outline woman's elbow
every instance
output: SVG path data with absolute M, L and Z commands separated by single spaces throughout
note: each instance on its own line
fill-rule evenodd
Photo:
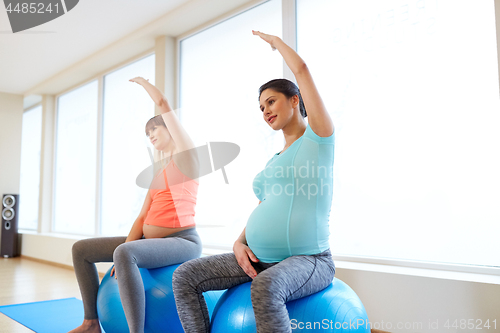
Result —
M 164 113 L 172 111 L 172 109 L 169 104 L 166 98 L 163 97 L 156 102 L 155 102 L 156 104 L 159 108 L 161 113 Z
M 161 97 L 154 101 L 157 106 L 162 107 L 165 103 L 166 102 L 164 97 Z
M 296 69 L 296 73 L 294 74 L 299 75 L 304 73 L 308 73 L 309 71 L 308 67 L 306 63 L 302 61 L 301 63 L 297 65 Z

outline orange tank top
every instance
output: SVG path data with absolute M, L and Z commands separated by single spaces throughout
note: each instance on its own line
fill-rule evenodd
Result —
M 198 187 L 199 183 L 183 174 L 175 164 L 172 159 L 167 166 L 154 178 L 150 191 L 152 201 L 144 223 L 145 224 L 169 228 L 175 228 L 193 226 L 195 225 L 194 217 Z

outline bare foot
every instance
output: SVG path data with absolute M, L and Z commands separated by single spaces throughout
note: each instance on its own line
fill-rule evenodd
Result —
M 94 319 L 90 320 L 84 319 L 82 325 L 74 329 L 67 333 L 101 333 L 101 328 L 98 319 Z

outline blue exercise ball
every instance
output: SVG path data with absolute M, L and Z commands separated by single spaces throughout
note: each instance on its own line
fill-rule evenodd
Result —
M 325 289 L 309 296 L 286 303 L 291 325 L 292 332 L 323 332 L 343 332 L 370 333 L 370 327 L 365 309 L 357 294 L 345 283 L 335 277 L 332 284 Z M 251 301 L 250 282 L 228 289 L 220 298 L 214 310 L 211 325 L 211 333 L 256 333 L 255 318 Z
M 172 275 L 176 268 L 180 266 L 179 264 L 153 269 L 146 269 L 140 268 L 140 272 L 143 280 L 145 290 L 146 302 L 145 332 L 162 332 L 167 330 L 173 333 L 180 332 L 184 332 L 177 313 L 174 296 L 172 288 Z M 100 285 L 97 298 L 97 310 L 100 322 L 102 327 L 106 333 L 114 333 L 129 332 L 127 323 L 123 308 L 121 303 L 117 281 L 114 276 L 110 277 L 111 268 L 103 278 Z M 209 291 L 204 294 L 210 316 L 218 300 L 225 291 Z

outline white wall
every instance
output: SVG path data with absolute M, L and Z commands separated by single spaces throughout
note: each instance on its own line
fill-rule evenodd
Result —
M 423 332 L 427 333 L 454 332 L 500 332 L 500 285 L 494 284 L 471 282 L 388 273 L 348 269 L 337 269 L 336 277 L 347 283 L 358 295 L 366 308 L 368 316 L 373 328 L 394 332 Z M 492 327 L 488 330 L 483 327 L 481 331 L 468 329 L 463 330 L 447 329 L 443 327 L 448 319 L 451 326 L 455 319 L 464 320 L 474 319 L 475 327 L 480 321 L 484 324 L 488 318 L 490 322 L 496 319 L 497 325 L 497 330 Z M 397 329 L 397 324 L 408 325 L 408 329 Z
M 0 195 L 8 193 L 18 194 L 19 190 L 20 180 L 21 139 L 23 108 L 23 95 L 8 94 L 0 92 Z
M 0 92 L 0 198 L 3 198 L 3 194 L 19 194 L 20 179 L 21 139 L 23 108 L 23 95 L 9 94 Z
M 63 235 L 45 234 L 23 233 L 22 238 L 21 255 L 27 257 L 43 260 L 71 267 L 73 266 L 72 261 L 72 247 L 75 242 L 83 237 Z M 112 265 L 112 263 L 98 263 L 97 268 L 99 273 L 105 273 Z

